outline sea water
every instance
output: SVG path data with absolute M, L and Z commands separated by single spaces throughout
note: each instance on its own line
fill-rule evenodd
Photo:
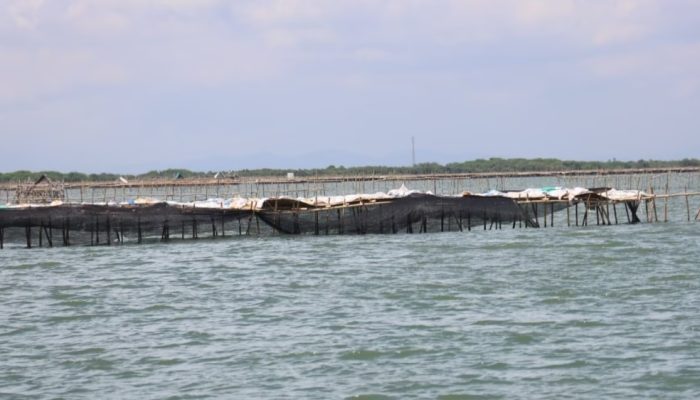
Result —
M 151 399 L 229 398 L 312 399 L 347 398 L 383 399 L 426 398 L 458 399 L 487 398 L 700 398 L 700 223 L 675 222 L 652 224 L 514 229 L 408 235 L 231 237 L 138 245 L 28 249 L 16 247 L 0 251 L 0 398 L 128 398 Z

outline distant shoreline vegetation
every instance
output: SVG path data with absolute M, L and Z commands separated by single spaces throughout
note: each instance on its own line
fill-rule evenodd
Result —
M 290 171 L 298 177 L 321 176 L 383 175 L 459 173 L 516 172 L 631 169 L 688 167 L 700 167 L 700 159 L 688 159 L 664 161 L 656 160 L 620 161 L 616 160 L 602 161 L 571 161 L 548 158 L 525 159 L 521 158 L 489 158 L 443 164 L 435 163 L 421 163 L 414 166 L 371 166 L 347 167 L 331 165 L 325 168 L 295 169 L 272 169 L 266 168 L 229 171 L 214 171 L 200 172 L 183 169 L 175 169 L 155 170 L 140 174 L 92 173 L 45 171 L 32 171 L 22 170 L 0 174 L 0 182 L 35 180 L 44 175 L 53 180 L 69 182 L 92 181 L 113 181 L 122 177 L 135 180 L 182 177 L 191 178 L 213 177 L 218 172 L 224 177 L 237 176 L 241 177 L 264 176 L 284 176 Z

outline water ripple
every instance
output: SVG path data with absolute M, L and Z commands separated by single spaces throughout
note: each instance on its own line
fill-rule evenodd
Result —
M 489 231 L 419 235 L 373 235 L 350 237 L 229 237 L 225 239 L 123 247 L 69 248 L 0 251 L 0 397 L 28 398 L 316 398 L 381 399 L 428 398 L 451 399 L 546 398 L 700 398 L 700 294 L 700 235 L 695 224 L 668 224 L 653 225 Z

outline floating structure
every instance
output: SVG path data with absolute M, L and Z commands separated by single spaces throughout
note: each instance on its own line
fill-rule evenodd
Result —
M 463 192 L 456 195 L 437 195 L 430 193 L 402 188 L 385 192 L 336 196 L 247 198 L 243 197 L 186 202 L 148 198 L 140 198 L 119 202 L 113 201 L 89 203 L 66 202 L 59 200 L 16 204 L 0 204 L 0 249 L 8 242 L 25 243 L 27 247 L 82 244 L 107 245 L 154 240 L 167 241 L 177 237 L 181 239 L 233 235 L 307 234 L 315 235 L 417 233 L 503 229 L 504 224 L 513 228 L 534 228 L 555 226 L 555 212 L 566 210 L 566 216 L 556 222 L 570 226 L 602 225 L 642 222 L 638 214 L 641 205 L 645 205 L 646 221 L 659 220 L 655 200 L 679 195 L 656 195 L 652 192 L 606 188 L 574 188 L 550 187 L 520 190 L 489 191 L 484 193 Z M 700 193 L 683 193 L 687 203 L 688 196 Z

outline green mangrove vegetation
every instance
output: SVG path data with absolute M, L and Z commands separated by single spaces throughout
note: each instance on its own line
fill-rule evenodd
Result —
M 606 161 L 581 161 L 561 160 L 553 158 L 488 158 L 442 164 L 432 162 L 416 164 L 415 166 L 364 166 L 348 167 L 331 165 L 325 168 L 295 169 L 244 169 L 232 171 L 211 171 L 201 172 L 184 169 L 175 169 L 155 170 L 140 174 L 94 173 L 19 170 L 12 172 L 0 173 L 0 182 L 10 182 L 34 180 L 45 174 L 50 180 L 70 182 L 91 181 L 113 181 L 123 177 L 128 180 L 137 179 L 163 179 L 213 177 L 217 172 L 223 177 L 282 176 L 292 171 L 297 177 L 326 176 L 377 175 L 408 174 L 467 173 L 502 172 L 555 171 L 631 169 L 689 167 L 700 167 L 700 159 L 662 160 L 653 160 L 621 161 L 615 159 Z

